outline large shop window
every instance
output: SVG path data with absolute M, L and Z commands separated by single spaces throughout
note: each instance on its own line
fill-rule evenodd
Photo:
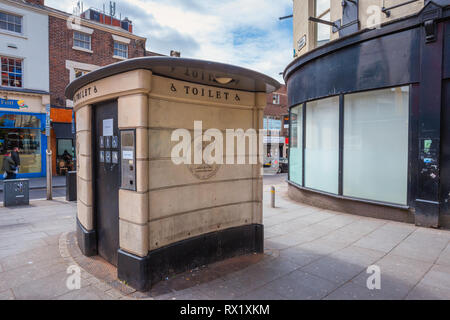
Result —
M 408 145 L 409 87 L 400 87 L 346 95 L 344 113 L 344 151 L 343 174 L 343 194 L 347 196 L 392 203 L 406 205 L 407 201 Z
M 11 114 L 0 112 L 0 163 L 3 163 L 3 159 L 4 155 L 7 151 L 11 151 L 14 147 L 18 147 L 21 163 L 20 169 L 19 173 L 37 173 L 41 172 L 41 126 L 40 119 L 32 115 Z
M 289 154 L 290 169 L 290 180 L 298 185 L 302 185 L 302 169 L 303 163 L 302 159 L 303 149 L 303 124 L 303 109 L 302 105 L 300 105 L 295 107 L 291 108 L 291 115 L 290 113 L 291 120 L 290 131 L 290 149 Z
M 338 193 L 339 161 L 339 98 L 337 96 L 307 103 L 306 112 L 306 130 L 305 161 L 305 186 L 314 189 L 336 194 Z

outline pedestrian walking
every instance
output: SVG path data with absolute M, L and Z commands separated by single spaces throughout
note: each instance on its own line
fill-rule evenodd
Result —
M 18 147 L 14 147 L 12 152 L 11 153 L 11 157 L 15 164 L 15 171 L 14 176 L 13 178 L 15 179 L 17 174 L 19 173 L 20 162 L 19 149 Z
M 15 175 L 15 169 L 16 171 L 15 163 L 11 156 L 11 152 L 8 151 L 4 156 L 2 168 L 3 172 L 3 176 L 5 180 L 10 179 L 14 179 Z

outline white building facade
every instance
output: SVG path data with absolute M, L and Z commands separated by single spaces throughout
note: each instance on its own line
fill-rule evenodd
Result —
M 45 159 L 46 141 L 44 133 L 46 105 L 50 104 L 49 85 L 49 31 L 48 16 L 45 11 L 40 8 L 9 0 L 0 0 L 0 49 L 1 71 L 0 96 L 0 162 L 5 153 L 15 147 L 19 147 L 21 160 L 21 165 L 18 177 L 36 177 L 45 175 Z

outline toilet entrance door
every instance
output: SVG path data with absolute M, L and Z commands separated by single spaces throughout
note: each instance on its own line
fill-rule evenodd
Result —
M 118 196 L 120 185 L 120 137 L 118 127 L 118 109 L 117 100 L 102 103 L 93 106 L 93 116 L 94 126 L 93 139 L 95 155 L 93 171 L 94 187 L 94 206 L 96 223 L 98 254 L 117 267 L 117 261 L 119 245 L 119 209 Z

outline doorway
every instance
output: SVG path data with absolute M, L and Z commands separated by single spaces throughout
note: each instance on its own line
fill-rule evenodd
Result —
M 119 245 L 119 209 L 118 196 L 120 185 L 120 137 L 118 127 L 118 105 L 117 100 L 106 102 L 93 106 L 93 126 L 94 162 L 93 167 L 94 189 L 94 205 L 95 211 L 98 251 L 99 255 L 117 267 L 117 261 Z

